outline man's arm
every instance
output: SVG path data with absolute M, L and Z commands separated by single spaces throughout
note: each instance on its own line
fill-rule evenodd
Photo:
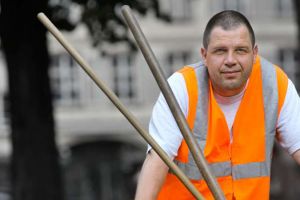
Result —
M 300 165 L 300 149 L 298 150 L 294 153 L 293 152 L 292 156 L 296 162 Z
M 149 126 L 149 132 L 156 141 L 168 155 L 172 160 L 177 154 L 178 149 L 181 144 L 183 138 L 174 118 L 165 99 L 161 93 L 153 109 L 152 115 Z M 146 157 L 139 177 L 135 200 L 155 200 L 164 182 L 169 169 L 167 165 L 161 160 L 154 150 L 150 150 Z M 187 115 L 188 109 L 188 100 L 187 91 L 184 78 L 182 74 L 175 72 L 168 80 L 171 88 L 185 116 Z
M 299 125 L 300 117 L 300 99 L 296 89 L 293 83 L 289 80 L 288 81 L 288 86 L 284 102 L 282 108 L 280 112 L 278 121 L 277 126 L 279 135 L 278 136 L 279 142 L 288 152 L 300 166 L 300 123 Z
M 157 199 L 157 196 L 165 179 L 168 172 L 168 167 L 161 159 L 154 150 L 150 150 L 150 151 L 146 157 L 141 172 L 139 176 L 138 184 L 136 193 L 135 200 L 153 200 Z

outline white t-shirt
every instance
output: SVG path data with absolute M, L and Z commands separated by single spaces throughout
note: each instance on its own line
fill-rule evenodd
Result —
M 278 134 L 277 138 L 282 147 L 284 147 L 291 155 L 300 148 L 300 99 L 292 82 L 288 79 L 288 86 L 285 100 L 278 118 L 277 129 Z M 154 107 L 149 126 L 149 131 L 151 135 L 172 159 L 177 156 L 177 152 L 183 138 L 174 118 L 162 94 L 161 93 Z M 187 116 L 188 112 L 188 96 L 185 81 L 181 73 L 175 72 L 168 80 L 168 81 L 173 92 L 184 115 Z M 231 97 L 223 97 L 215 94 L 216 99 L 225 116 L 230 131 L 237 111 L 245 90 L 241 92 L 241 93 Z M 151 149 L 150 144 L 147 150 Z

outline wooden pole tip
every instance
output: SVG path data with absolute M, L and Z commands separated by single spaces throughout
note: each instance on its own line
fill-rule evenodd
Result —
M 130 7 L 128 5 L 123 5 L 121 8 L 122 11 L 128 10 L 126 11 L 130 10 Z

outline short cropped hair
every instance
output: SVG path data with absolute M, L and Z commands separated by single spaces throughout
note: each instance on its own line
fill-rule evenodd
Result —
M 240 13 L 236 11 L 230 10 L 225 10 L 213 16 L 208 22 L 205 29 L 203 37 L 203 45 L 205 49 L 207 49 L 209 42 L 212 29 L 219 26 L 223 29 L 226 30 L 231 30 L 238 27 L 238 26 L 243 25 L 247 28 L 250 35 L 251 42 L 253 47 L 254 47 L 255 43 L 255 35 L 253 29 L 248 20 L 245 16 Z

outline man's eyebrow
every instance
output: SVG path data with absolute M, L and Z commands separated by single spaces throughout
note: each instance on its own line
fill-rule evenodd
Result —
M 215 49 L 227 49 L 227 47 L 222 45 L 218 45 L 220 46 L 216 46 L 212 47 L 213 51 Z
M 236 48 L 251 49 L 250 48 L 249 46 L 245 46 L 239 45 L 241 46 L 236 46 Z

